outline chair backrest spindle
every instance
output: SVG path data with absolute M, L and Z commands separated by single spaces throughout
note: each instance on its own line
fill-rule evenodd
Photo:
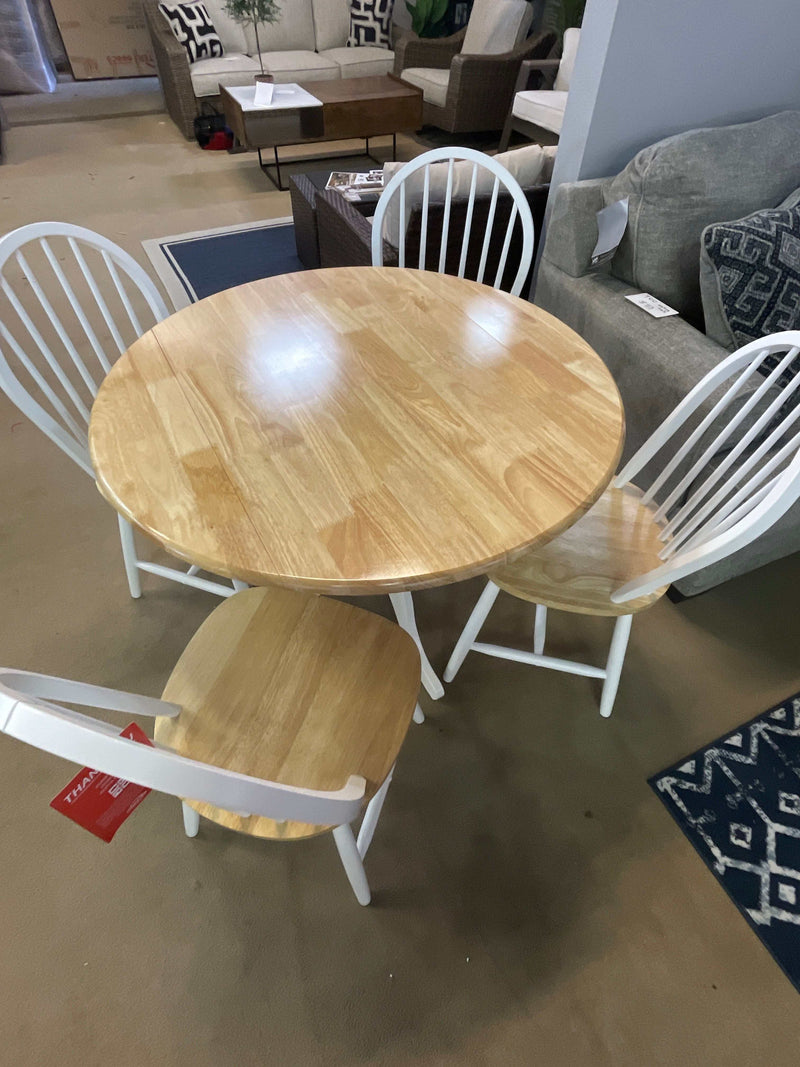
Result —
M 512 295 L 519 295 L 529 273 L 534 251 L 534 225 L 530 207 L 523 191 L 509 171 L 491 157 L 472 149 L 442 148 L 427 152 L 406 164 L 391 178 L 380 197 L 373 220 L 372 235 L 372 262 L 375 267 L 383 265 L 384 241 L 389 218 L 394 218 L 396 196 L 398 203 L 396 244 L 398 266 L 406 267 L 407 228 L 414 210 L 420 211 L 419 269 L 426 269 L 431 238 L 430 216 L 434 208 L 441 213 L 441 232 L 438 252 L 437 271 L 443 273 L 448 269 L 463 278 L 468 267 L 478 197 L 489 202 L 488 215 L 484 229 L 477 272 L 470 266 L 470 276 L 483 283 L 490 252 L 495 245 L 500 245 L 499 264 L 495 273 L 493 287 L 500 288 L 504 281 L 511 247 L 517 233 L 521 235 L 520 262 L 509 288 Z M 493 233 L 501 192 L 510 199 L 510 213 L 504 233 L 497 239 Z M 462 234 L 454 232 L 456 221 L 461 224 L 462 214 L 454 215 L 456 204 L 466 212 Z M 454 239 L 460 242 L 451 250 L 449 246 Z M 469 180 L 469 193 L 463 193 Z M 461 163 L 472 165 L 461 170 Z M 492 182 L 485 181 L 486 172 Z
M 800 435 L 796 426 L 800 417 L 800 331 L 786 331 L 749 343 L 725 359 L 702 379 L 619 473 L 613 484 L 619 488 L 631 481 L 662 452 L 696 415 L 700 422 L 683 440 L 645 491 L 643 501 L 659 504 L 654 517 L 662 523 L 662 565 L 620 587 L 611 597 L 615 603 L 625 603 L 716 562 L 753 541 L 773 525 L 800 496 Z M 714 402 L 714 394 L 723 389 L 721 397 Z
M 82 468 L 92 474 L 88 452 L 87 433 L 91 406 L 103 376 L 110 370 L 113 361 L 104 349 L 97 327 L 106 326 L 119 355 L 150 326 L 168 315 L 167 309 L 152 280 L 132 257 L 98 233 L 68 224 L 45 222 L 25 226 L 0 237 L 0 386 L 12 401 Z M 97 258 L 107 274 L 106 290 L 113 287 L 113 302 L 118 302 L 127 322 L 118 319 L 87 259 L 87 251 Z M 148 309 L 152 320 L 144 326 L 131 297 L 134 292 Z M 103 372 L 99 378 L 89 370 L 83 349 L 92 352 Z M 57 240 L 63 241 L 65 254 L 61 261 L 52 244 Z M 61 305 L 65 306 L 78 325 L 71 330 Z M 73 280 L 69 279 L 62 263 L 72 263 Z M 75 285 L 89 291 L 80 299 Z M 40 261 L 35 268 L 29 254 Z

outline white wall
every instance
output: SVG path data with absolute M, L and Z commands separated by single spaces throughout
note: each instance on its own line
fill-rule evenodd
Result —
M 800 109 L 800 3 L 796 0 L 588 0 L 552 184 L 616 173 L 642 148 L 674 133 L 693 128 L 751 120 L 787 108 Z

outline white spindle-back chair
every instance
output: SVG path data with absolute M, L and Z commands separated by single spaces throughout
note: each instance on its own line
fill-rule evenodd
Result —
M 12 402 L 85 472 L 94 479 L 86 438 L 91 406 L 100 385 L 115 359 L 149 327 L 168 316 L 168 311 L 152 280 L 135 260 L 110 240 L 86 228 L 58 222 L 44 222 L 23 226 L 0 238 L 0 386 Z M 198 577 L 196 566 L 185 572 L 138 559 L 131 525 L 118 515 L 121 544 L 131 597 L 141 596 L 139 570 L 228 597 L 235 588 Z
M 369 904 L 370 893 L 362 861 L 370 845 L 392 776 L 393 764 L 411 717 L 419 684 L 419 661 L 409 637 L 391 622 L 349 605 L 288 590 L 249 589 L 224 602 L 206 619 L 176 665 L 161 700 L 47 675 L 0 668 L 0 732 L 67 760 L 183 799 L 184 830 L 192 838 L 199 832 L 199 806 L 211 819 L 260 836 L 281 836 L 281 829 L 304 823 L 297 838 L 330 829 L 358 903 Z M 70 704 L 156 719 L 156 739 L 166 720 L 178 720 L 172 737 L 182 737 L 184 754 L 158 744 L 150 746 L 119 736 L 119 727 L 63 705 Z M 281 753 L 279 763 L 299 784 L 286 784 L 204 762 L 197 749 L 223 762 L 225 752 L 258 767 L 258 748 L 266 734 Z M 354 773 L 342 773 L 340 787 L 327 790 L 305 787 L 302 782 L 333 778 L 329 767 L 345 765 Z M 369 784 L 361 771 L 377 762 L 387 765 L 388 773 Z M 281 823 L 274 834 L 253 827 L 254 816 Z M 364 810 L 365 796 L 369 797 L 357 841 L 350 826 Z M 186 708 L 167 699 L 177 692 L 186 693 Z M 295 676 L 312 679 L 297 688 Z M 180 716 L 190 717 L 185 731 Z M 253 647 L 264 650 L 254 660 Z
M 396 196 L 399 202 L 399 227 L 398 266 L 425 269 L 427 260 L 429 209 L 436 201 L 431 192 L 431 166 L 447 168 L 443 205 L 443 215 L 438 258 L 438 273 L 444 273 L 450 239 L 461 244 L 457 275 L 464 278 L 473 233 L 472 226 L 475 202 L 478 196 L 488 196 L 490 200 L 485 229 L 477 238 L 481 242 L 479 263 L 475 281 L 484 282 L 500 192 L 511 195 L 512 202 L 497 268 L 492 282 L 493 288 L 499 288 L 504 278 L 515 225 L 521 227 L 522 247 L 519 266 L 509 293 L 518 297 L 529 273 L 534 251 L 534 225 L 530 207 L 519 184 L 509 171 L 490 156 L 470 148 L 444 147 L 426 152 L 406 164 L 394 175 L 381 194 L 372 223 L 372 264 L 382 266 L 386 216 Z M 392 604 L 399 622 L 415 637 L 422 659 L 422 684 L 432 699 L 439 699 L 445 691 L 428 659 L 419 637 L 411 592 L 392 594 Z M 417 263 L 406 262 L 406 230 L 413 199 L 407 192 L 408 180 L 422 171 L 420 248 Z M 471 163 L 465 221 L 462 233 L 451 232 L 451 218 L 454 199 L 455 165 L 459 163 Z M 487 185 L 481 182 L 481 171 L 493 177 Z
M 504 239 L 493 280 L 489 282 L 495 289 L 500 287 L 507 267 L 508 257 L 515 226 L 521 226 L 522 248 L 519 266 L 510 290 L 511 295 L 519 295 L 530 270 L 534 249 L 534 225 L 530 207 L 519 184 L 508 170 L 491 157 L 473 149 L 453 147 L 443 147 L 426 152 L 409 162 L 391 178 L 379 199 L 372 224 L 372 261 L 374 266 L 383 266 L 383 246 L 386 215 L 396 196 L 399 202 L 399 227 L 398 266 L 424 269 L 427 261 L 429 208 L 436 202 L 443 203 L 443 219 L 439 247 L 438 272 L 444 273 L 450 240 L 461 243 L 457 276 L 464 277 L 473 232 L 472 223 L 476 197 L 486 195 L 490 197 L 489 212 L 485 229 L 477 238 L 482 244 L 476 281 L 484 282 L 488 257 L 497 213 L 497 203 L 501 192 L 509 194 L 513 201 L 506 226 Z M 408 180 L 422 170 L 421 228 L 419 253 L 417 263 L 406 262 L 406 228 L 411 209 L 412 196 L 407 193 Z M 458 162 L 472 163 L 463 232 L 452 234 L 450 225 L 454 199 L 455 168 Z M 431 165 L 448 167 L 443 201 L 432 199 L 431 186 Z M 482 189 L 481 171 L 493 176 L 490 188 Z
M 788 331 L 749 343 L 716 366 L 692 390 L 624 467 L 599 502 L 562 537 L 493 572 L 453 651 L 444 678 L 453 680 L 469 650 L 603 679 L 601 715 L 611 714 L 622 667 L 633 614 L 657 600 L 671 583 L 725 558 L 763 535 L 800 497 L 800 372 L 800 331 Z M 605 669 L 544 656 L 547 607 L 588 614 L 618 616 Z M 533 652 L 476 642 L 476 638 L 501 588 L 537 605 Z M 634 478 L 659 457 L 664 465 L 642 494 L 631 485 Z M 559 583 L 552 577 L 562 567 Z M 602 544 L 597 555 L 588 550 Z M 652 564 L 642 571 L 642 559 Z

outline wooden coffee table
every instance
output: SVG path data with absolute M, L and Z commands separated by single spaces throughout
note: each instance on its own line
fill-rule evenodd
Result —
M 392 75 L 387 75 L 317 82 L 299 83 L 299 88 L 316 99 L 317 105 L 287 100 L 287 106 L 281 106 L 278 95 L 270 108 L 256 108 L 251 104 L 255 87 L 220 88 L 226 121 L 240 144 L 245 148 L 258 150 L 260 166 L 283 192 L 287 187 L 282 184 L 278 151 L 281 146 L 305 143 L 364 138 L 368 156 L 370 137 L 392 135 L 393 159 L 396 154 L 396 134 L 401 131 L 418 129 L 422 123 L 422 91 Z M 273 148 L 276 176 L 273 180 L 269 170 L 273 164 L 265 164 L 261 154 L 264 148 Z M 287 89 L 291 86 L 276 84 L 276 90 Z M 303 162 L 328 156 L 304 157 Z

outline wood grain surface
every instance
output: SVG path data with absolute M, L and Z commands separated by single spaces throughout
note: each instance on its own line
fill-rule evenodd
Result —
M 247 590 L 221 603 L 204 622 L 183 653 L 164 689 L 164 698 L 182 706 L 179 717 L 156 719 L 155 740 L 187 757 L 255 777 L 309 789 L 336 790 L 353 774 L 366 778 L 365 804 L 379 788 L 395 761 L 414 712 L 420 681 L 420 658 L 413 640 L 397 625 L 373 613 L 333 600 L 275 588 Z M 304 823 L 238 815 L 203 802 L 186 801 L 203 816 L 229 828 L 261 837 L 288 839 L 311 836 L 329 828 Z
M 658 538 L 660 527 L 654 518 L 655 506 L 641 504 L 641 491 L 632 484 L 620 489 L 608 489 L 591 509 L 571 527 L 551 542 L 524 554 L 512 563 L 492 571 L 489 576 L 502 589 L 520 598 L 554 608 L 583 614 L 618 616 L 636 613 L 658 600 L 666 591 L 667 585 L 651 593 L 620 604 L 610 601 L 611 594 L 622 585 L 661 564 L 658 554 L 664 545 Z
M 90 448 L 99 487 L 115 508 L 175 554 L 222 575 L 320 592 L 356 594 L 420 588 L 467 578 L 550 539 L 577 519 L 602 493 L 616 467 L 624 437 L 624 417 L 617 388 L 601 360 L 578 335 L 538 307 L 485 286 L 446 275 L 392 268 L 353 267 L 283 275 L 239 286 L 207 298 L 158 324 L 123 355 L 102 384 L 91 415 Z
M 326 82 L 302 82 L 298 84 L 321 102 L 320 107 L 302 107 L 243 111 L 240 102 L 221 85 L 221 98 L 226 120 L 240 143 L 249 148 L 266 147 L 351 138 L 365 138 L 419 128 L 422 123 L 423 95 L 421 90 L 392 75 L 337 79 Z

